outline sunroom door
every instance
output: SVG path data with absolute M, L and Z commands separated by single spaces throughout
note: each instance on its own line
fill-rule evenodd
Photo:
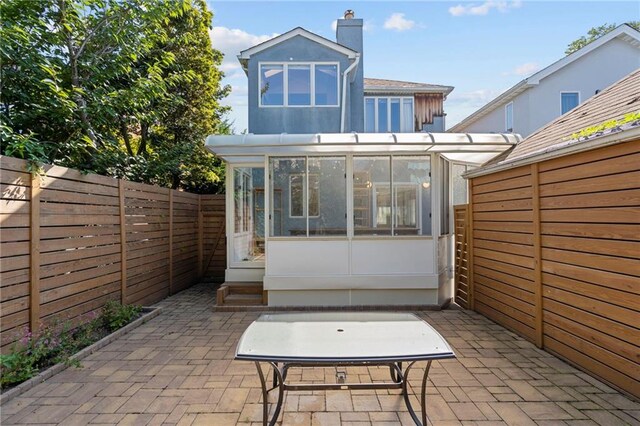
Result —
M 264 266 L 265 248 L 265 208 L 264 185 L 264 167 L 234 167 L 233 176 L 233 196 L 234 214 L 232 249 L 232 265 L 237 267 L 256 266 Z

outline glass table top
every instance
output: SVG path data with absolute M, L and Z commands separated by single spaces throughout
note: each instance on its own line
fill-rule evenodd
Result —
M 445 339 L 429 324 L 413 314 L 407 313 L 372 312 L 316 312 L 312 313 L 285 313 L 263 314 L 246 329 L 237 346 L 236 359 L 245 360 L 310 363 L 335 362 L 368 362 L 383 361 L 396 362 L 418 360 L 453 358 L 455 355 Z

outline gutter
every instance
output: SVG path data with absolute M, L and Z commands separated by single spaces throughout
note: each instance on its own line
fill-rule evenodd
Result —
M 360 60 L 360 55 L 359 52 L 356 56 L 355 61 L 344 71 L 343 76 L 342 92 L 341 111 L 340 133 L 344 133 L 344 129 L 346 116 L 346 111 L 345 107 L 346 103 L 347 81 L 348 76 L 351 71 L 355 69 L 358 65 Z

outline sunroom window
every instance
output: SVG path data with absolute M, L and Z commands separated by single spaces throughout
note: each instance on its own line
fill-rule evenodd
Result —
M 399 133 L 414 132 L 414 126 L 413 97 L 365 97 L 365 132 L 379 133 L 390 132 Z
M 353 189 L 354 235 L 431 235 L 430 157 L 426 156 L 356 156 L 353 160 L 354 182 Z
M 260 68 L 259 97 L 261 106 L 283 106 L 298 107 L 321 106 L 338 106 L 339 76 L 339 68 L 337 63 L 261 63 Z
M 289 157 L 287 158 L 270 158 L 270 164 L 271 188 L 270 192 L 271 218 L 275 217 L 274 206 L 280 205 L 278 201 L 285 203 L 284 210 L 290 212 L 282 217 L 278 226 L 271 220 L 270 235 L 275 237 L 290 236 L 305 236 L 346 235 L 346 180 L 345 176 L 346 164 L 346 157 Z M 279 194 L 290 194 L 282 200 L 278 200 Z

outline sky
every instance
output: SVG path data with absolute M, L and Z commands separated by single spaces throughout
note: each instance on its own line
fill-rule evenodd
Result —
M 237 134 L 247 129 L 247 79 L 236 57 L 240 51 L 299 26 L 331 40 L 335 40 L 335 21 L 348 9 L 354 10 L 356 17 L 364 20 L 364 76 L 369 77 L 455 86 L 445 103 L 446 123 L 449 128 L 521 80 L 562 58 L 569 43 L 586 34 L 590 28 L 607 23 L 619 24 L 640 19 L 640 1 L 563 1 L 492 0 L 471 2 L 451 1 L 284 1 L 207 1 L 214 14 L 211 36 L 213 47 L 225 54 L 221 69 L 226 73 L 222 83 L 232 86 L 231 95 L 222 102 L 232 107 L 229 117 Z

